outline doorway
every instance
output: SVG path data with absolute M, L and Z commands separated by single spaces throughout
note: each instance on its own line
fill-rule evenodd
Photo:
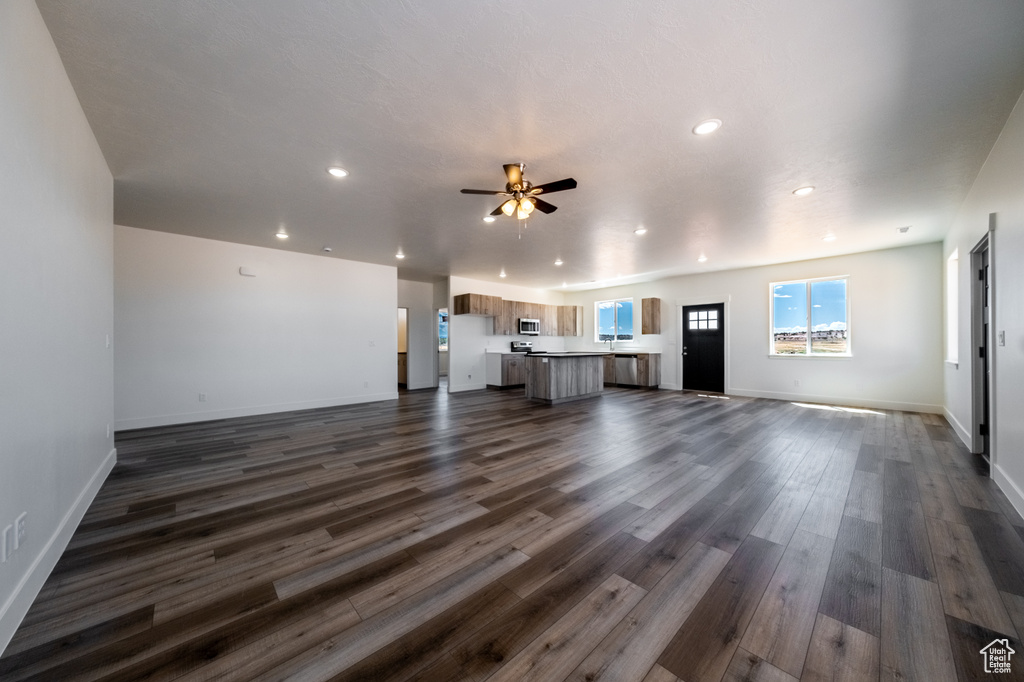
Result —
M 993 367 L 992 348 L 992 305 L 993 297 L 990 254 L 991 236 L 991 231 L 971 251 L 971 336 L 972 428 L 972 452 L 981 456 L 987 465 L 991 466 L 991 455 L 992 409 L 991 404 Z
M 724 303 L 682 306 L 682 390 L 696 390 L 720 393 L 725 393 L 725 328 Z
M 408 384 L 408 308 L 398 308 L 397 325 L 398 332 L 397 345 L 398 349 L 397 370 L 398 386 L 401 388 L 407 388 Z

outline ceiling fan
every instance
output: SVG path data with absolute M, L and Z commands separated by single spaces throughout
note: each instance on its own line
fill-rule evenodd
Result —
M 570 178 L 535 186 L 523 177 L 525 163 L 503 165 L 508 181 L 504 191 L 462 189 L 460 193 L 505 196 L 511 197 L 489 215 L 496 216 L 503 213 L 508 216 L 515 216 L 521 220 L 525 220 L 536 209 L 549 215 L 558 208 L 542 199 L 538 195 L 573 189 L 577 187 L 577 180 Z

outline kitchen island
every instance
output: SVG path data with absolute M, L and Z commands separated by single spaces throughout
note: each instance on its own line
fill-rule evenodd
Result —
M 555 404 L 600 396 L 603 390 L 603 358 L 606 353 L 600 351 L 592 352 L 579 351 L 577 352 L 555 352 L 527 355 L 526 397 L 532 400 Z

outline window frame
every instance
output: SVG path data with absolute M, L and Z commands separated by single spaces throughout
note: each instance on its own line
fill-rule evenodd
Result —
M 594 302 L 595 343 L 600 343 L 624 341 L 630 341 L 635 340 L 636 335 L 635 326 L 635 306 L 633 297 L 623 297 L 619 298 L 599 300 Z M 605 303 L 618 303 L 627 301 L 630 303 L 631 311 L 631 333 L 629 338 L 619 338 L 618 333 L 618 318 L 619 310 L 618 306 L 613 307 L 614 312 L 613 329 L 615 330 L 614 339 L 601 339 L 600 326 L 600 304 Z
M 945 339 L 946 351 L 946 363 L 959 367 L 959 272 L 960 268 L 958 248 L 955 248 L 946 261 Z
M 847 358 L 852 357 L 852 311 L 850 289 L 850 274 L 778 281 L 770 282 L 768 287 L 769 303 L 769 327 L 768 331 L 769 351 L 769 357 L 776 358 Z M 842 353 L 812 352 L 812 314 L 813 309 L 811 293 L 811 284 L 818 282 L 826 282 L 844 280 L 846 291 L 845 297 L 846 317 L 846 351 Z M 806 288 L 806 353 L 779 353 L 775 351 L 775 290 L 778 285 L 804 284 Z

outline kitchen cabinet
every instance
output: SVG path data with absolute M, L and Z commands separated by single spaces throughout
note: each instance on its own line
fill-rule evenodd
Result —
M 497 296 L 492 296 L 468 293 L 455 296 L 453 302 L 452 315 L 459 315 L 466 314 L 492 316 L 501 314 L 502 308 L 502 298 Z
M 641 334 L 661 334 L 661 302 L 660 298 L 642 298 L 642 317 Z
M 557 306 L 557 336 L 583 336 L 583 306 Z
M 652 388 L 656 388 L 660 385 L 661 371 L 661 353 L 613 353 L 604 356 L 604 383 L 622 386 L 632 386 Z M 615 364 L 630 365 L 629 371 L 617 372 Z M 631 363 L 625 360 L 635 360 Z
M 526 381 L 526 359 L 525 354 L 514 355 L 512 354 L 502 355 L 501 385 L 504 387 L 525 385 Z
M 603 384 L 615 384 L 615 356 L 610 354 L 603 357 L 603 361 L 604 365 L 603 370 Z
M 486 358 L 486 374 L 487 386 L 491 388 L 504 388 L 522 386 L 526 384 L 526 353 L 487 353 Z
M 518 326 L 516 314 L 517 309 L 515 301 L 507 300 L 502 300 L 501 314 L 494 317 L 494 334 L 499 335 L 514 335 L 518 333 Z
M 542 307 L 542 313 L 540 329 L 541 335 L 548 336 L 560 336 L 558 328 L 558 305 L 543 304 Z
M 493 335 L 519 335 L 519 319 L 535 319 L 540 321 L 540 336 L 582 336 L 582 306 L 563 306 L 519 301 L 505 300 L 500 297 L 469 293 L 455 296 L 453 301 L 452 315 L 480 315 L 493 317 Z

